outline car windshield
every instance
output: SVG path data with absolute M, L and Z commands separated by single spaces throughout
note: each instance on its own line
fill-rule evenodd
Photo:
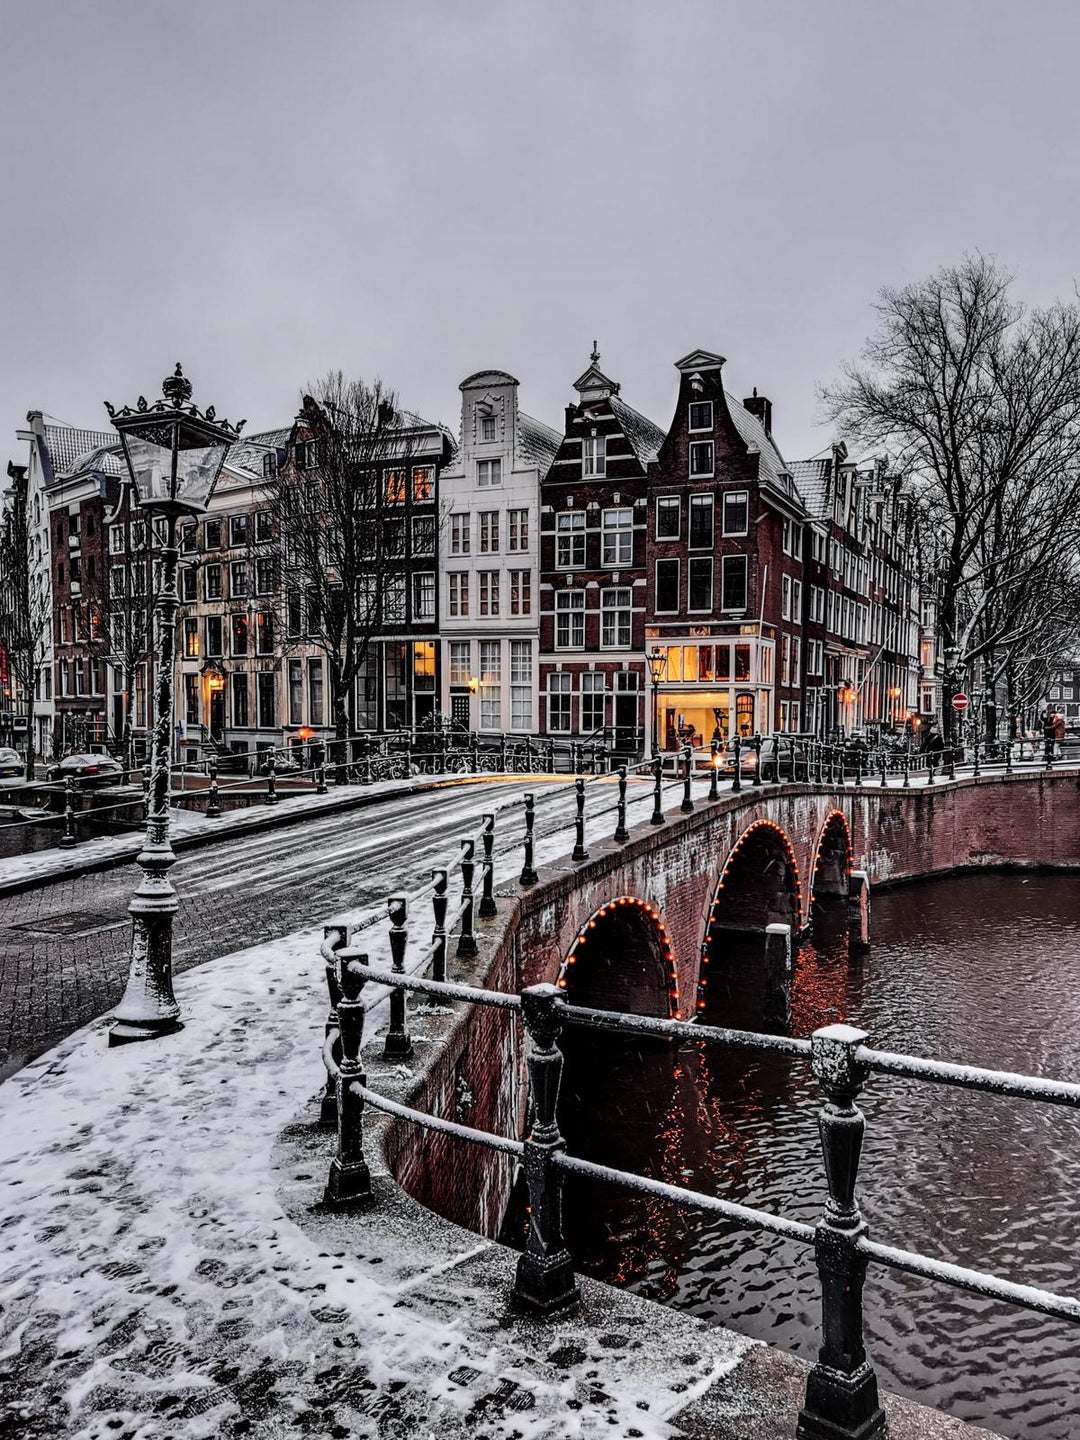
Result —
M 19 761 L 20 758 L 16 751 L 10 748 L 0 748 L 0 763 L 8 763 L 12 761 Z

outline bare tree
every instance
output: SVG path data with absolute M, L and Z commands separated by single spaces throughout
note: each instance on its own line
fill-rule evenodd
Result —
M 48 654 L 52 622 L 51 598 L 47 583 L 47 568 L 35 563 L 28 513 L 28 489 L 25 466 L 8 465 L 11 485 L 0 527 L 0 645 L 6 653 L 18 697 L 25 709 L 27 724 L 26 776 L 33 779 L 35 759 L 35 739 L 34 726 L 36 689 L 39 673 Z
M 822 391 L 827 413 L 852 439 L 889 452 L 923 510 L 940 597 L 939 617 L 944 640 L 958 649 L 960 667 L 981 658 L 999 672 L 1017 665 L 1028 650 L 1045 650 L 1059 610 L 1031 603 L 1076 573 L 1073 564 L 1080 533 L 1080 308 L 1074 302 L 1030 310 L 1010 298 L 1011 276 L 992 259 L 975 254 L 916 284 L 880 292 L 878 330 L 864 348 L 864 365 L 847 367 L 842 383 Z
M 356 684 L 376 634 L 406 617 L 408 570 L 414 533 L 409 522 L 415 505 L 430 505 L 435 473 L 414 468 L 423 431 L 431 428 L 398 407 L 395 395 L 379 381 L 349 380 L 340 371 L 328 373 L 304 399 L 291 456 L 266 485 L 266 503 L 272 517 L 273 538 L 261 550 L 275 561 L 286 647 L 301 634 L 326 655 L 335 738 L 341 740 L 356 730 Z M 427 494 L 414 493 L 416 485 L 427 485 Z

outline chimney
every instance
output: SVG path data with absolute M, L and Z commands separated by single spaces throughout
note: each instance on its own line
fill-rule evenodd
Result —
M 759 420 L 767 436 L 771 438 L 772 432 L 771 426 L 772 412 L 771 402 L 768 398 L 759 396 L 755 386 L 752 396 L 744 399 L 743 404 L 745 409 Z

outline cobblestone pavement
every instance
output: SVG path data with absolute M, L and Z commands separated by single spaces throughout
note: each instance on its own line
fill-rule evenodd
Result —
M 473 785 L 419 794 L 349 814 L 327 817 L 181 854 L 171 874 L 181 899 L 174 935 L 174 968 L 177 973 L 222 955 L 293 932 L 319 920 L 383 898 L 392 888 L 426 878 L 428 866 L 454 850 L 455 837 L 474 831 L 477 811 L 535 787 L 524 781 L 485 784 L 482 799 Z M 127 905 L 140 873 L 132 864 L 0 899 L 0 1080 L 9 1075 L 68 1033 L 111 1008 L 122 996 L 130 934 Z

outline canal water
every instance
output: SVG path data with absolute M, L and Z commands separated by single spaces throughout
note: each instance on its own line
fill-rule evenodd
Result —
M 1080 876 L 995 874 L 924 882 L 873 897 L 874 946 L 866 956 L 850 956 L 839 916 L 798 951 L 791 1032 L 806 1037 L 819 1026 L 842 1020 L 862 1027 L 878 1048 L 1080 1081 Z M 1059 1292 L 1080 1294 L 1080 1112 L 881 1077 L 870 1082 L 859 1101 L 868 1121 L 858 1190 L 872 1239 Z M 817 1093 L 807 1064 L 738 1055 L 694 1042 L 676 1051 L 591 1035 L 578 1049 L 570 1032 L 561 1116 L 571 1153 L 814 1223 L 826 1193 L 816 1126 Z M 1080 1433 L 1080 1328 L 871 1265 L 866 1282 L 867 1348 L 882 1385 L 1018 1440 L 1075 1440 Z M 574 1179 L 567 1192 L 568 1239 L 581 1270 L 813 1360 L 818 1347 L 819 1295 L 811 1250 L 668 1204 Z M 723 984 L 712 964 L 710 1021 L 761 1029 L 758 947 L 732 947 Z

